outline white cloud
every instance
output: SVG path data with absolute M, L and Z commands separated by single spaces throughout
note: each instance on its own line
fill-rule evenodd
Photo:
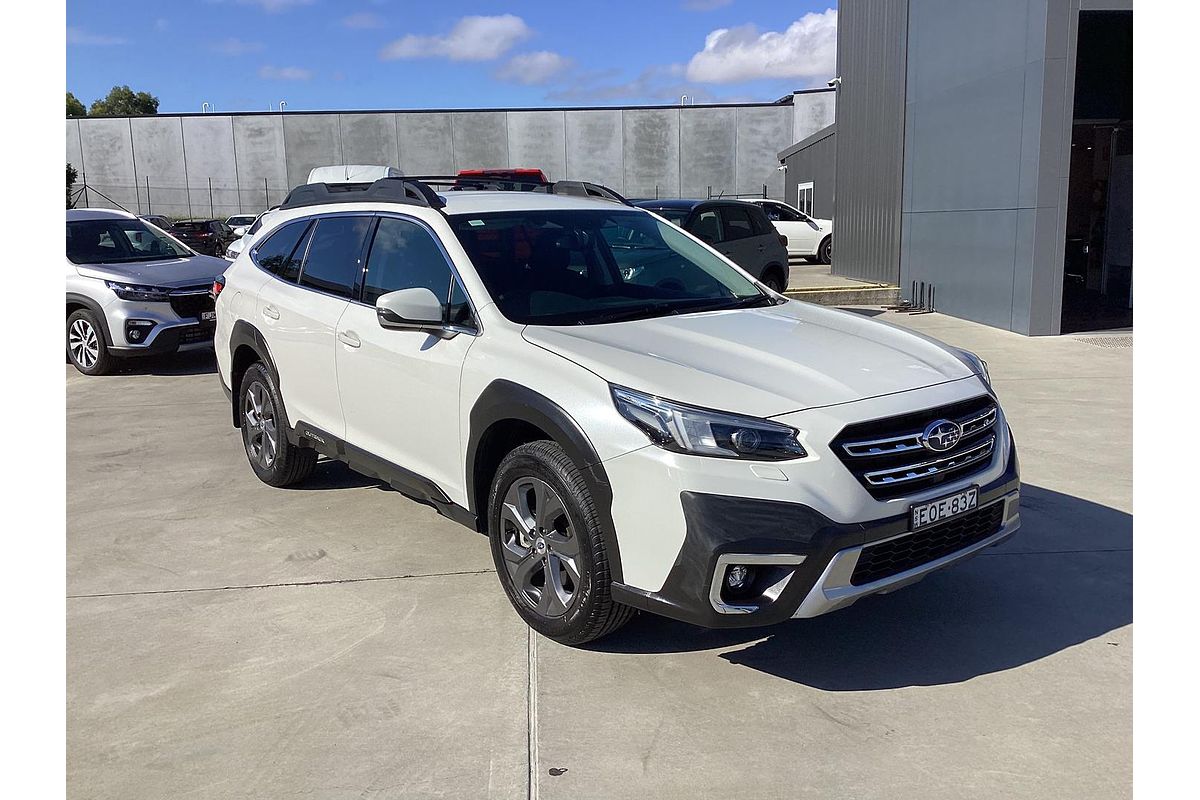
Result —
M 686 10 L 702 12 L 714 10 L 731 4 L 733 0 L 685 0 L 682 7 Z
M 687 77 L 692 80 L 709 83 L 728 83 L 758 79 L 803 78 L 828 77 L 836 70 L 837 13 L 833 8 L 821 13 L 809 13 L 793 23 L 783 32 L 769 31 L 761 33 L 751 24 L 729 29 L 716 29 L 706 37 L 704 49 L 693 56 L 687 66 Z
M 158 32 L 164 32 L 170 29 L 170 21 L 164 18 L 159 18 L 154 21 L 154 29 Z
M 391 43 L 381 51 L 380 57 L 385 60 L 443 57 L 458 61 L 484 61 L 499 58 L 519 43 L 532 35 L 532 31 L 520 17 L 509 14 L 497 16 L 469 16 L 461 18 L 448 33 L 439 35 L 408 35 Z
M 379 15 L 369 12 L 355 13 L 343 18 L 341 21 L 342 26 L 351 29 L 368 29 L 379 28 L 383 26 L 384 21 Z
M 127 43 L 126 39 L 119 37 L 91 33 L 82 28 L 74 27 L 68 27 L 66 31 L 66 38 L 67 44 L 76 45 L 96 45 L 100 46 L 119 45 Z
M 237 0 L 238 3 L 244 5 L 253 5 L 258 6 L 268 13 L 276 13 L 288 10 L 295 7 L 311 5 L 315 0 Z
M 651 65 L 632 79 L 623 79 L 618 70 L 605 70 L 573 76 L 570 85 L 551 92 L 547 95 L 548 99 L 563 102 L 586 102 L 625 101 L 663 103 L 679 103 L 682 95 L 687 95 L 690 103 L 724 102 L 729 100 L 683 79 L 685 68 L 683 64 Z
M 265 48 L 265 45 L 259 42 L 249 42 L 230 37 L 212 45 L 211 49 L 224 55 L 231 56 L 238 56 L 261 51 Z
M 258 74 L 260 78 L 268 80 L 279 80 L 302 81 L 311 79 L 314 73 L 310 70 L 304 68 L 292 66 L 286 67 L 278 67 L 265 65 L 259 68 Z
M 570 69 L 574 63 L 572 59 L 551 51 L 538 51 L 516 55 L 496 72 L 496 77 L 508 81 L 530 85 L 543 85 L 549 83 Z

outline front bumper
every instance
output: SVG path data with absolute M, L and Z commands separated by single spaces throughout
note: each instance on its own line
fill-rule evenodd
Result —
M 684 542 L 660 590 L 648 591 L 623 584 L 613 585 L 613 598 L 619 602 L 660 615 L 711 628 L 748 627 L 773 624 L 795 617 L 812 617 L 842 608 L 867 595 L 890 592 L 916 582 L 930 573 L 959 562 L 1011 537 L 1019 527 L 1019 466 L 1015 448 L 1010 442 L 1007 461 L 1000 475 L 980 486 L 977 514 L 1002 503 L 999 527 L 982 538 L 879 580 L 859 585 L 850 582 L 864 548 L 911 535 L 907 513 L 862 523 L 836 523 L 806 504 L 692 492 L 680 493 L 686 527 Z M 762 588 L 762 594 L 745 603 L 724 602 L 713 585 L 719 586 L 726 566 L 733 563 L 757 565 L 774 571 Z

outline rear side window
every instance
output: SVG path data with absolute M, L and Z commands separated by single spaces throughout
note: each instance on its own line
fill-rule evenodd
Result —
M 300 285 L 345 298 L 352 298 L 362 266 L 363 246 L 374 218 L 364 216 L 323 217 L 317 221 L 300 277 Z
M 403 289 L 421 287 L 430 289 L 440 300 L 445 301 L 451 288 L 452 272 L 440 248 L 429 231 L 420 225 L 410 221 L 386 217 L 381 219 L 369 254 L 362 301 L 373 306 L 380 295 Z
M 305 235 L 311 226 L 311 220 L 300 220 L 282 226 L 274 232 L 261 244 L 255 248 L 254 259 L 258 266 L 290 282 L 295 282 L 298 277 L 307 239 Z
M 801 217 L 794 211 L 786 206 L 776 203 L 764 204 L 764 210 L 770 220 L 777 221 L 800 221 Z
M 725 206 L 720 211 L 724 224 L 724 240 L 733 241 L 758 235 L 747 209 L 741 207 Z
M 707 243 L 714 243 L 722 240 L 721 226 L 717 213 L 714 209 L 706 209 L 700 213 L 690 227 L 690 232 Z

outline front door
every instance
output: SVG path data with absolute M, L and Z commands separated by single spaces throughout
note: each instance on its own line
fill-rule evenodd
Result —
M 417 219 L 395 216 L 381 217 L 367 258 L 362 303 L 352 303 L 338 325 L 336 361 L 340 396 L 346 420 L 345 441 L 434 482 L 454 500 L 466 506 L 459 405 L 459 386 L 463 362 L 475 338 L 475 326 L 468 302 L 433 231 Z M 424 331 L 381 328 L 374 306 L 376 299 L 387 292 L 416 287 L 428 288 L 447 302 L 446 321 L 463 331 L 446 338 Z
M 757 278 L 761 276 L 765 264 L 766 248 L 764 240 L 757 232 L 748 212 L 745 208 L 732 205 L 726 205 L 719 208 L 722 224 L 723 238 L 718 248 L 747 272 Z

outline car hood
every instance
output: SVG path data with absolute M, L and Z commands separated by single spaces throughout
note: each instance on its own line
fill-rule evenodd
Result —
M 201 255 L 197 255 L 187 258 L 179 258 L 145 262 L 86 264 L 74 265 L 81 276 L 128 283 L 169 288 L 177 288 L 209 283 L 228 268 L 229 262 L 219 258 Z
M 778 306 L 691 314 L 600 325 L 560 326 L 527 326 L 522 333 L 526 340 L 583 366 L 612 383 L 692 405 L 764 417 L 906 391 L 973 376 L 972 369 L 946 346 L 923 336 L 849 312 L 835 310 L 791 300 Z

